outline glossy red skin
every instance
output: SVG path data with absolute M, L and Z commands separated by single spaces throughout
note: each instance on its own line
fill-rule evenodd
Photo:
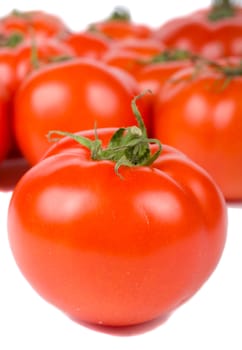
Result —
M 56 40 L 52 38 L 36 38 L 33 43 L 31 40 L 25 40 L 23 44 L 19 45 L 16 49 L 15 53 L 16 59 L 15 58 L 16 81 L 18 86 L 22 82 L 24 78 L 38 67 L 48 64 L 52 63 L 53 59 L 64 56 L 72 58 L 76 55 L 74 52 L 69 46 L 62 42 Z M 36 68 L 31 60 L 32 53 L 34 49 L 36 49 L 37 57 Z
M 0 51 L 0 70 L 1 82 L 1 86 L 4 86 L 9 92 L 11 94 L 15 91 L 17 82 L 16 81 L 15 67 L 16 63 L 16 57 L 15 52 L 13 49 L 7 48 L 1 48 Z
M 33 64 L 31 58 L 34 44 L 37 54 L 37 64 L 39 68 L 45 64 L 49 64 L 53 58 L 61 56 L 68 56 L 72 57 L 75 55 L 71 48 L 66 45 L 65 44 L 50 38 L 35 38 L 34 42 L 31 40 L 24 39 L 23 42 L 14 48 L 3 47 L 0 51 L 0 67 L 1 85 L 8 90 L 8 97 L 9 103 L 8 114 L 11 137 L 11 144 L 10 156 L 20 156 L 21 152 L 16 141 L 12 125 L 12 107 L 14 95 L 19 86 L 28 75 L 37 68 Z
M 68 28 L 61 18 L 55 15 L 48 13 L 44 11 L 26 11 L 22 12 L 22 16 L 20 15 L 15 15 L 12 13 L 10 13 L 0 19 L 0 28 L 1 32 L 5 33 L 12 33 L 17 32 L 21 33 L 25 36 L 30 37 L 32 36 L 34 31 L 35 36 L 43 36 L 47 37 L 60 35 L 61 33 L 66 32 Z
M 46 300 L 61 310 L 76 321 L 115 326 L 138 324 L 161 316 L 165 317 L 194 295 L 214 271 L 222 254 L 226 238 L 227 217 L 226 208 L 222 194 L 207 173 L 176 150 L 164 145 L 163 153 L 151 167 L 120 167 L 121 178 L 114 172 L 114 163 L 107 161 L 91 161 L 90 152 L 69 139 L 63 139 L 51 148 L 42 160 L 25 174 L 15 188 L 9 207 L 8 218 L 8 228 L 10 245 L 15 259 L 22 273 L 36 291 Z M 98 134 L 105 145 L 110 136 L 110 130 L 98 130 Z M 85 136 L 94 136 L 93 132 L 84 132 Z
M 192 78 L 193 70 L 184 70 L 172 76 L 173 82 L 167 82 L 158 96 L 154 110 L 154 137 L 159 138 L 163 142 L 179 149 L 200 165 L 206 169 L 218 184 L 227 200 L 242 200 L 242 188 L 241 184 L 242 174 L 242 124 L 241 120 L 242 108 L 240 93 L 242 85 L 242 77 L 233 78 L 226 86 L 224 77 L 213 71 L 209 70 Z
M 3 118 L 8 120 L 7 132 L 6 130 L 6 126 L 2 126 L 2 133 L 4 129 L 5 130 L 2 136 L 5 140 L 2 144 L 6 144 L 6 139 L 8 140 L 7 143 L 8 145 L 10 141 L 11 145 L 7 147 L 9 150 L 7 158 L 11 157 L 19 157 L 20 154 L 15 138 L 12 125 L 12 102 L 14 94 L 17 88 L 19 83 L 16 74 L 16 49 L 4 47 L 0 48 L 0 66 L 1 86 L 6 92 L 6 97 L 5 97 L 8 108 L 4 107 L 5 111 L 4 110 L 3 115 L 8 115 Z M 6 121 L 2 123 L 6 124 Z M 4 150 L 4 154 L 6 153 Z
M 151 37 L 153 31 L 150 27 L 144 24 L 140 24 L 132 22 L 133 21 L 115 20 L 108 20 L 110 21 L 105 21 L 97 22 L 91 25 L 94 27 L 93 33 L 94 32 L 101 33 L 105 35 L 107 37 L 114 40 L 121 40 L 129 38 L 139 38 L 143 39 Z
M 142 57 L 148 57 L 146 58 L 152 57 L 158 54 L 164 50 L 166 46 L 159 41 L 152 38 L 127 38 L 122 40 L 118 40 L 114 42 L 111 48 L 113 50 L 124 50 L 128 52 L 133 52 Z
M 137 79 L 143 90 L 144 89 L 150 89 L 154 95 L 156 94 L 167 80 L 169 80 L 173 74 L 180 70 L 185 68 L 191 66 L 191 62 L 188 60 L 178 60 L 176 61 L 172 61 L 156 63 L 151 63 L 143 66 L 142 68 L 136 76 Z
M 10 127 L 10 122 L 8 116 L 8 107 L 9 109 L 8 100 L 8 93 L 5 88 L 0 87 L 0 92 L 0 162 L 7 158 L 7 155 L 9 151 L 11 142 Z
M 241 11 L 238 11 L 236 16 L 216 21 L 209 21 L 207 17 L 207 10 L 186 16 L 172 19 L 161 26 L 156 33 L 155 37 L 157 37 L 170 48 L 177 48 L 189 50 L 189 51 L 200 54 L 211 59 L 216 59 L 222 57 L 227 57 L 235 55 L 242 55 L 242 18 Z
M 102 58 L 102 61 L 112 66 L 120 68 L 130 73 L 135 77 L 140 69 L 141 69 L 147 60 L 156 55 L 160 53 L 164 48 L 164 46 L 156 40 L 150 39 L 151 38 L 145 39 L 130 38 L 117 41 L 114 43 Z
M 109 40 L 103 36 L 102 35 L 98 35 L 91 32 L 77 32 L 75 33 L 69 33 L 61 40 L 65 43 L 75 52 L 76 56 L 85 57 L 90 57 L 94 58 L 99 59 L 109 50 L 110 44 Z
M 76 58 L 75 60 L 57 64 L 42 68 L 39 72 L 35 72 L 27 79 L 23 83 L 18 90 L 14 102 L 14 125 L 16 138 L 19 146 L 26 159 L 33 165 L 37 162 L 50 145 L 45 135 L 51 130 L 59 130 L 72 132 L 94 128 L 96 123 L 96 127 L 125 126 L 133 125 L 136 121 L 131 109 L 131 101 L 135 95 L 140 93 L 138 83 L 128 74 L 91 59 L 86 59 Z M 148 117 L 145 113 L 146 106 L 140 101 L 138 104 L 146 122 Z
M 44 64 L 50 63 L 52 59 L 62 56 L 68 56 L 72 57 L 75 56 L 75 52 L 66 44 L 62 42 L 58 41 L 53 38 L 40 38 L 38 37 L 33 40 L 25 38 L 22 42 L 15 47 L 0 47 L 0 66 L 1 84 L 5 86 L 9 91 L 11 96 L 13 94 L 27 74 L 34 70 L 35 68 L 31 59 L 34 50 L 36 50 L 37 56 L 37 60 L 36 64 L 40 66 Z
M 124 50 L 120 50 L 116 49 L 118 50 L 110 50 L 102 57 L 102 61 L 111 66 L 119 68 L 127 72 L 133 76 L 134 76 L 135 78 L 139 71 L 143 67 L 144 63 L 143 62 L 146 58 L 139 54 L 138 53 Z
M 159 91 L 163 86 L 176 72 L 185 68 L 191 66 L 191 62 L 188 60 L 179 60 L 175 61 L 172 61 L 156 63 L 152 63 L 144 65 L 141 68 L 136 74 L 136 78 L 140 86 L 141 91 L 150 90 L 152 93 L 145 97 L 150 100 L 149 101 L 151 112 L 149 112 L 153 114 L 153 110 L 154 102 Z

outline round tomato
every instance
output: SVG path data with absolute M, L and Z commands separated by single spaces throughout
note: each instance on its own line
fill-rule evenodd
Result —
M 14 104 L 14 125 L 17 142 L 23 154 L 31 164 L 36 163 L 50 146 L 46 136 L 49 130 L 55 129 L 71 131 L 72 132 L 93 128 L 96 123 L 96 127 L 123 126 L 133 125 L 135 121 L 130 105 L 132 98 L 140 92 L 138 84 L 128 73 L 110 67 L 95 60 L 89 59 L 76 58 L 76 60 L 54 64 L 48 67 L 44 67 L 40 70 L 35 72 L 27 79 L 21 85 L 16 94 Z M 145 105 L 141 101 L 139 106 L 144 113 L 145 119 Z
M 25 38 L 15 46 L 11 47 L 1 47 L 0 52 L 0 65 L 1 83 L 10 93 L 8 94 L 10 107 L 8 111 L 8 117 L 10 121 L 10 128 L 13 129 L 12 124 L 12 107 L 14 95 L 19 86 L 29 73 L 34 70 L 45 64 L 50 63 L 57 58 L 70 57 L 74 56 L 74 54 L 70 47 L 60 42 L 50 38 L 37 38 L 29 40 Z M 12 144 L 10 154 L 14 156 L 19 156 L 21 152 L 20 151 L 14 135 L 14 130 L 11 131 L 12 139 Z M 11 41 L 12 37 L 6 38 Z
M 112 50 L 124 50 L 128 52 L 133 52 L 142 57 L 145 57 L 149 58 L 153 56 L 158 54 L 165 49 L 165 47 L 162 43 L 155 39 L 151 38 L 128 38 L 118 41 L 114 42 L 111 47 Z
M 69 46 L 62 42 L 56 40 L 52 38 L 37 38 L 34 40 L 26 40 L 16 48 L 15 53 L 16 58 L 15 61 L 15 70 L 17 85 L 21 84 L 24 78 L 32 71 L 44 65 L 55 62 L 57 60 L 67 59 L 75 56 L 74 52 Z
M 165 82 L 176 72 L 191 65 L 190 54 L 185 51 L 176 51 L 162 50 L 159 55 L 155 55 L 145 62 L 142 67 L 137 74 L 136 77 L 143 91 L 147 89 L 151 90 L 154 95 L 158 92 Z
M 162 25 L 156 32 L 156 37 L 157 37 L 170 48 L 174 48 L 185 49 L 195 53 L 197 53 L 212 59 L 234 55 L 242 55 L 242 11 L 240 7 L 234 6 L 232 1 L 225 0 L 219 1 L 214 0 L 214 4 L 211 8 L 181 17 L 172 19 Z
M 241 118 L 242 112 L 242 106 L 240 92 L 242 88 L 242 79 L 240 75 L 235 76 L 235 72 L 241 70 L 241 64 L 237 67 L 228 67 L 223 71 L 221 66 L 219 70 L 209 69 L 205 69 L 200 72 L 193 69 L 183 70 L 172 76 L 172 81 L 165 84 L 159 93 L 154 108 L 154 136 L 166 143 L 179 149 L 203 167 L 212 175 L 222 190 L 227 200 L 242 200 L 242 188 L 241 184 L 242 174 L 242 122 Z
M 191 66 L 192 62 L 189 58 L 189 53 L 182 51 L 174 51 L 164 50 L 164 51 L 148 60 L 144 63 L 136 73 L 136 78 L 140 86 L 141 91 L 150 90 L 152 93 L 146 96 L 147 105 L 149 106 L 149 111 L 151 119 L 152 119 L 154 103 L 157 94 L 162 87 L 169 78 L 176 72 L 186 67 Z M 153 128 L 153 125 L 150 127 Z
M 34 69 L 44 64 L 49 63 L 62 58 L 75 56 L 75 52 L 65 43 L 58 41 L 53 38 L 42 38 L 38 37 L 29 39 L 16 35 L 12 35 L 1 38 L 0 49 L 0 65 L 1 83 L 12 93 L 14 93 L 18 86 L 27 74 Z
M 24 41 L 24 36 L 17 34 L 11 34 L 7 35 L 0 35 L 0 67 L 1 85 L 6 87 L 9 92 L 11 97 L 14 92 L 15 92 L 17 84 L 16 75 L 16 57 L 17 49 Z
M 0 141 L 0 161 L 4 160 L 7 156 L 8 152 L 10 148 L 11 139 L 10 130 L 10 122 L 8 116 L 8 107 L 9 109 L 8 100 L 8 92 L 2 87 L 0 87 Z
M 138 54 L 137 53 L 124 50 L 110 50 L 102 57 L 102 61 L 111 66 L 119 68 L 127 72 L 133 76 L 136 77 L 137 74 L 144 64 L 144 59 Z
M 3 115 L 7 114 L 7 116 L 4 116 L 4 119 L 8 119 L 8 132 L 5 131 L 4 139 L 9 139 L 9 132 L 11 135 L 11 149 L 9 152 L 8 156 L 16 155 L 18 154 L 16 146 L 12 129 L 11 113 L 12 101 L 13 96 L 17 88 L 18 84 L 16 73 L 16 53 L 15 42 L 17 46 L 18 44 L 13 36 L 5 37 L 7 36 L 1 36 L 0 53 L 0 67 L 1 85 L 1 89 L 6 90 L 7 94 L 6 92 L 4 99 L 5 100 L 4 104 L 8 103 L 8 108 L 4 107 Z M 6 130 L 4 125 L 1 130 Z M 4 121 L 3 124 L 6 124 L 6 121 Z M 5 141 L 2 142 L 5 144 Z
M 129 38 L 139 38 L 143 39 L 148 38 L 152 35 L 152 29 L 147 25 L 139 23 L 135 23 L 131 18 L 129 12 L 125 9 L 120 7 L 115 9 L 114 11 L 108 18 L 91 24 L 88 29 L 94 33 L 101 34 L 112 40 L 117 41 Z
M 138 72 L 146 63 L 146 61 L 150 59 L 154 56 L 159 54 L 164 48 L 162 44 L 155 40 L 151 39 L 142 39 L 132 38 L 130 39 L 125 39 L 121 41 L 118 41 L 112 45 L 108 51 L 103 55 L 102 60 L 109 65 L 123 69 L 131 74 L 135 77 Z
M 143 134 L 141 128 L 131 127 L 127 130 L 119 129 L 111 139 L 111 129 L 101 129 L 75 134 L 76 138 L 83 136 L 88 149 L 67 136 L 49 149 L 42 160 L 25 173 L 14 190 L 8 213 L 8 228 L 10 245 L 17 264 L 25 277 L 33 287 L 42 297 L 76 321 L 115 326 L 138 324 L 161 316 L 166 317 L 196 293 L 214 271 L 222 254 L 226 238 L 227 220 L 226 206 L 222 194 L 210 176 L 201 168 L 175 149 L 164 145 L 161 155 L 157 144 L 151 145 L 146 138 L 139 138 Z M 128 140 L 132 139 L 128 146 L 123 140 L 123 136 Z M 148 160 L 155 155 L 156 160 L 152 163 Z
M 0 67 L 1 85 L 6 87 L 5 88 L 9 91 L 10 95 L 12 95 L 16 88 L 17 83 L 16 78 L 15 65 L 16 67 L 16 55 L 14 50 L 9 48 L 4 47 L 0 47 Z
M 15 10 L 0 19 L 0 28 L 1 32 L 5 33 L 20 33 L 28 37 L 33 37 L 33 31 L 35 36 L 43 36 L 47 37 L 60 35 L 62 33 L 68 31 L 68 28 L 61 18 L 55 15 L 42 11 L 38 10 L 32 11 L 23 11 Z
M 69 46 L 71 47 L 71 48 L 74 52 L 76 56 L 85 57 L 90 57 L 94 58 L 99 59 L 109 50 L 110 44 L 109 40 L 101 35 L 98 35 L 91 32 L 77 32 L 75 33 L 69 33 L 64 36 L 61 40 Z

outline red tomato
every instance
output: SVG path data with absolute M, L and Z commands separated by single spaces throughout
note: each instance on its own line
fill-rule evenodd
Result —
M 157 32 L 157 37 L 170 48 L 177 48 L 189 50 L 189 51 L 200 54 L 211 59 L 227 56 L 240 55 L 242 54 L 242 13 L 241 8 L 234 8 L 230 5 L 234 12 L 234 14 L 212 20 L 209 17 L 214 9 L 213 6 L 208 10 L 193 13 L 183 17 L 175 18 L 167 22 L 160 27 Z M 226 4 L 228 1 L 224 1 Z M 220 6 L 224 6 L 222 3 Z
M 97 127 L 122 126 L 133 125 L 135 121 L 130 106 L 131 99 L 140 92 L 138 84 L 131 76 L 126 73 L 110 67 L 95 60 L 78 58 L 74 60 L 45 67 L 40 70 L 24 81 L 17 92 L 14 105 L 14 121 L 16 138 L 19 146 L 22 152 L 29 162 L 33 164 L 37 162 L 50 145 L 46 137 L 47 132 L 52 129 L 67 130 L 73 132 L 93 128 L 96 122 Z M 139 105 L 145 119 L 147 119 L 142 102 Z
M 8 45 L 10 42 L 13 43 L 11 37 L 1 37 L 0 58 L 0 67 L 1 85 L 1 89 L 6 90 L 7 94 L 6 95 L 6 99 L 5 103 L 9 106 L 3 114 L 8 114 L 3 118 L 8 120 L 8 130 L 4 136 L 4 138 L 11 139 L 11 145 L 8 157 L 13 155 L 14 156 L 20 152 L 16 152 L 17 148 L 14 138 L 12 127 L 11 116 L 12 99 L 15 92 L 18 84 L 16 76 L 16 50 L 13 44 Z M 2 129 L 6 130 L 5 126 Z M 2 143 L 5 144 L 5 141 Z
M 150 89 L 154 95 L 158 92 L 165 82 L 170 79 L 173 74 L 182 69 L 190 66 L 191 62 L 188 60 L 177 60 L 179 61 L 174 61 L 155 63 L 151 63 L 143 66 L 139 71 L 136 77 L 140 85 L 142 90 Z
M 6 33 L 12 33 L 16 32 L 21 33 L 25 36 L 29 36 L 32 37 L 34 31 L 34 35 L 43 36 L 56 36 L 64 32 L 68 31 L 67 27 L 60 17 L 43 11 L 23 11 L 15 10 L 0 19 L 0 28 L 1 32 Z
M 216 185 L 204 170 L 173 148 L 164 145 L 162 153 L 151 166 L 120 167 L 119 172 L 122 178 L 115 173 L 115 162 L 108 160 L 92 160 L 89 150 L 69 138 L 64 138 L 52 147 L 41 161 L 30 169 L 21 179 L 15 189 L 10 203 L 8 215 L 8 228 L 10 245 L 17 264 L 25 277 L 33 287 L 42 297 L 76 321 L 115 326 L 138 324 L 161 316 L 165 317 L 194 295 L 213 272 L 222 254 L 226 237 L 226 207 L 222 195 Z M 111 137 L 110 129 L 97 129 L 98 136 L 103 142 L 104 148 Z M 78 133 L 89 139 L 94 139 L 94 132 Z M 152 153 L 157 147 L 151 145 Z
M 8 95 L 6 90 L 5 89 L 1 87 L 0 90 L 0 161 L 4 160 L 7 156 L 8 152 L 10 148 L 10 141 L 11 137 L 10 132 L 10 122 L 8 116 Z
M 103 34 L 107 37 L 114 40 L 122 40 L 128 38 L 146 38 L 150 37 L 152 32 L 151 31 L 148 26 L 147 26 L 143 24 L 137 24 L 121 20 L 117 20 L 113 21 L 109 21 L 97 23 L 93 24 L 93 32 L 101 33 Z
M 146 96 L 146 100 L 148 107 L 149 105 L 150 114 L 153 115 L 153 111 L 154 101 L 156 99 L 156 95 L 165 83 L 165 82 L 171 78 L 174 73 L 182 69 L 191 65 L 191 61 L 187 58 L 185 58 L 185 52 L 183 59 L 179 59 L 174 56 L 178 55 L 178 51 L 173 53 L 165 50 L 163 53 L 161 52 L 160 58 L 171 54 L 170 59 L 157 61 L 158 57 L 154 57 L 153 61 L 148 61 L 138 70 L 136 74 L 136 78 L 140 86 L 141 91 L 149 90 L 153 93 Z
M 95 33 L 102 34 L 111 39 L 116 41 L 125 39 L 130 38 L 140 38 L 142 39 L 149 38 L 153 32 L 149 26 L 144 24 L 136 23 L 132 20 L 130 15 L 126 9 L 122 8 L 118 8 L 106 19 L 102 20 L 98 22 L 93 23 L 89 26 L 89 30 L 93 31 Z
M 242 88 L 242 79 L 240 75 L 227 77 L 220 72 L 210 69 L 206 69 L 200 72 L 198 71 L 194 75 L 194 69 L 184 70 L 172 76 L 172 82 L 168 82 L 164 85 L 157 98 L 154 113 L 154 136 L 166 143 L 179 149 L 186 154 L 203 167 L 212 175 L 222 190 L 227 200 L 242 200 L 242 188 L 241 184 L 242 174 L 242 124 L 241 120 L 242 110 L 242 106 L 240 92 Z
M 111 49 L 114 50 L 124 50 L 128 52 L 133 52 L 142 57 L 151 57 L 158 54 L 163 51 L 165 47 L 162 43 L 157 40 L 150 38 L 127 38 L 129 39 L 125 39 L 118 41 L 117 41 L 112 45 Z
M 79 32 L 77 33 L 71 33 L 67 34 L 63 39 L 62 37 L 62 42 L 66 43 L 75 52 L 76 56 L 85 57 L 90 57 L 94 58 L 99 59 L 103 56 L 104 53 L 108 51 L 110 44 L 108 39 L 100 35 L 95 34 L 91 32 Z
M 1 46 L 0 51 L 0 67 L 1 85 L 5 87 L 11 94 L 15 91 L 17 82 L 16 81 L 16 77 L 15 68 L 16 64 L 15 59 L 16 61 L 16 55 L 14 50 L 10 48 L 2 48 Z
M 149 39 L 135 39 L 125 39 L 121 41 L 118 41 L 112 45 L 110 49 L 103 55 L 102 60 L 111 66 L 118 67 L 126 71 L 135 76 L 145 63 L 152 57 L 160 53 L 164 49 L 163 45 L 155 40 Z
M 6 35 L 0 34 L 0 67 L 1 85 L 6 87 L 9 92 L 11 97 L 16 88 L 16 83 L 17 85 L 15 70 L 16 72 L 16 52 L 18 46 L 24 41 L 24 37 L 18 34 Z
M 18 86 L 22 81 L 26 75 L 36 68 L 44 64 L 53 62 L 56 59 L 64 57 L 71 57 L 75 56 L 75 52 L 65 43 L 58 41 L 53 38 L 40 38 L 38 37 L 30 39 L 24 38 L 14 45 L 8 45 L 7 41 L 11 41 L 14 36 L 6 37 L 6 46 L 4 44 L 0 45 L 0 67 L 1 81 L 11 93 L 14 93 Z
M 13 97 L 18 87 L 30 72 L 38 68 L 44 64 L 50 63 L 54 58 L 62 56 L 74 56 L 74 54 L 70 47 L 61 42 L 48 38 L 43 39 L 37 38 L 34 40 L 24 40 L 15 47 L 0 47 L 0 65 L 1 85 L 5 87 L 9 92 L 8 96 L 10 108 L 8 110 L 8 117 L 10 121 L 10 127 L 12 130 L 12 103 Z M 10 154 L 14 156 L 19 156 L 21 152 L 15 139 L 14 132 L 11 130 L 12 140 L 12 144 Z
M 134 76 L 135 78 L 139 71 L 143 67 L 145 58 L 141 57 L 141 55 L 137 54 L 137 53 L 124 50 L 110 50 L 102 57 L 102 61 L 111 66 L 119 68 L 127 72 L 133 76 Z
M 64 57 L 71 58 L 75 55 L 74 51 L 66 44 L 56 40 L 52 38 L 37 38 L 34 40 L 26 40 L 20 45 L 16 48 L 15 57 L 16 55 L 15 65 L 17 84 L 18 85 L 22 82 L 25 77 L 32 71 L 46 64 L 55 62 L 56 59 L 60 59 Z

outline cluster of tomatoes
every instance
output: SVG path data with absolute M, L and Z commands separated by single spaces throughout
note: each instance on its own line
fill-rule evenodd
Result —
M 118 8 L 109 19 L 93 23 L 85 30 L 74 32 L 58 17 L 41 11 L 25 12 L 14 12 L 0 19 L 0 73 L 1 77 L 0 104 L 0 159 L 19 156 L 27 159 L 31 167 L 15 187 L 9 208 L 8 227 L 10 243 L 16 261 L 25 276 L 41 296 L 76 320 L 109 325 L 131 325 L 167 315 L 192 296 L 205 282 L 217 266 L 225 244 L 227 225 L 226 200 L 242 200 L 242 105 L 240 95 L 242 83 L 242 10 L 222 0 L 223 7 L 215 1 L 215 5 L 209 9 L 199 11 L 181 19 L 173 19 L 155 30 L 147 25 L 134 23 L 126 12 Z

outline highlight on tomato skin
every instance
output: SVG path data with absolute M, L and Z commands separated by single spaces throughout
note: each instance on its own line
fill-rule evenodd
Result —
M 242 142 L 241 103 L 239 95 L 241 88 L 242 80 L 241 76 L 242 66 L 239 58 L 233 57 L 214 61 L 204 59 L 204 63 L 200 70 L 193 66 L 175 73 L 159 92 L 154 105 L 153 122 L 153 136 L 174 147 L 178 148 L 206 170 L 214 179 L 220 188 L 227 202 L 237 202 L 242 200 L 242 188 L 241 184 L 242 172 Z
M 38 294 L 51 304 L 76 321 L 109 326 L 125 326 L 138 324 L 161 317 L 166 318 L 199 290 L 212 274 L 220 261 L 226 241 L 227 223 L 227 210 L 223 196 L 213 179 L 201 168 L 178 150 L 149 138 L 140 115 L 136 109 L 138 125 L 124 128 L 108 128 L 82 131 L 74 134 L 53 130 L 49 135 L 50 139 L 61 138 L 46 153 L 44 157 L 25 174 L 18 183 L 13 193 L 8 210 L 8 238 L 13 255 L 22 274 Z
M 122 41 L 126 39 L 146 39 L 152 37 L 153 29 L 149 25 L 141 23 L 137 23 L 132 20 L 131 15 L 128 9 L 123 7 L 116 7 L 113 11 L 108 17 L 90 24 L 87 28 L 87 31 L 90 31 L 99 35 L 101 34 L 107 38 L 115 42 Z
M 140 93 L 140 88 L 136 80 L 126 72 L 109 66 L 106 64 L 90 58 L 78 58 L 56 64 L 45 66 L 26 78 L 19 88 L 15 96 L 13 107 L 13 123 L 16 139 L 22 153 L 30 164 L 36 164 L 50 145 L 46 137 L 48 131 L 54 129 L 67 130 L 73 132 L 93 128 L 95 124 L 99 127 L 116 127 L 132 125 L 136 122 L 130 107 L 131 100 L 136 95 Z M 137 102 L 144 118 L 147 122 L 147 128 L 149 128 L 148 110 L 145 104 L 141 100 Z
M 98 35 L 91 32 L 83 31 L 77 32 L 71 32 L 67 33 L 61 37 L 61 41 L 70 47 L 74 52 L 76 56 L 81 57 L 90 57 L 98 59 L 101 59 L 104 54 L 109 50 L 111 44 L 109 39 L 101 35 Z
M 20 33 L 26 37 L 30 38 L 34 35 L 35 36 L 48 38 L 57 36 L 66 32 L 69 30 L 68 26 L 64 23 L 62 19 L 58 16 L 45 11 L 40 10 L 26 11 L 22 11 L 15 9 L 4 16 L 0 18 L 0 29 L 1 33 L 7 34 L 16 33 Z
M 7 89 L 5 89 L 5 86 L 1 86 L 0 89 L 0 163 L 6 159 L 11 146 L 11 137 L 10 124 L 8 110 L 8 95 L 9 93 Z
M 237 55 L 241 56 L 242 48 L 241 33 L 242 35 L 242 26 L 241 15 L 242 11 L 240 5 L 236 5 L 234 1 L 222 0 L 220 1 L 214 0 L 208 8 L 198 10 L 185 16 L 171 18 L 160 26 L 155 32 L 154 36 L 158 38 L 170 48 L 174 48 L 185 49 L 204 56 L 211 59 L 215 59 Z

